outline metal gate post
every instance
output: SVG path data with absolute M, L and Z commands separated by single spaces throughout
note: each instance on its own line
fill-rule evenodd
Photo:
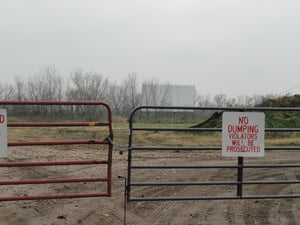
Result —
M 243 175 L 244 161 L 244 157 L 238 157 L 238 165 L 237 169 L 238 167 L 237 174 L 237 196 L 238 198 L 242 198 L 243 190 Z
M 129 128 L 128 145 L 128 157 L 127 161 L 128 165 L 127 176 L 127 180 L 125 189 L 127 198 L 127 200 L 128 204 L 130 200 L 131 188 L 131 180 L 132 156 L 132 144 L 133 126 L 133 116 L 135 111 L 137 111 L 137 109 L 135 109 L 130 115 L 130 117 L 128 121 L 129 123 Z

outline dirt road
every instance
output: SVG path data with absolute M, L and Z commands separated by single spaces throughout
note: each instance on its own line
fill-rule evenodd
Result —
M 260 225 L 300 225 L 300 198 L 297 199 L 249 200 L 240 200 L 180 201 L 130 202 L 127 206 L 126 220 L 128 225 L 165 225 L 169 224 L 176 225 L 230 225 L 234 224 L 243 225 L 255 224 Z M 126 154 L 120 155 L 114 151 L 113 170 L 113 197 L 52 200 L 5 202 L 0 202 L 0 225 L 97 225 L 124 224 L 124 180 L 117 177 L 126 175 Z M 39 147 L 32 151 L 28 148 L 21 151 L 17 148 L 11 148 L 8 160 L 13 161 L 29 159 L 34 160 L 56 160 L 60 158 L 63 150 L 64 157 L 75 157 L 83 158 L 90 154 L 82 147 L 71 148 L 67 147 Z M 85 170 L 71 169 L 65 169 L 58 173 L 53 167 L 39 169 L 1 168 L 1 179 L 20 179 L 28 177 L 51 177 L 60 174 L 72 176 L 88 172 L 97 173 L 94 167 Z M 31 185 L 25 185 L 21 187 L 1 186 L 1 195 L 33 194 L 37 195 L 46 191 L 56 192 L 68 191 L 72 188 L 85 190 L 87 184 L 79 184 L 71 186 L 64 184 L 63 186 L 51 185 L 40 188 Z M 276 176 L 299 180 L 300 173 L 299 169 L 290 171 L 273 171 L 266 170 L 253 172 L 248 176 L 266 178 Z M 268 186 L 263 191 L 253 184 L 247 192 L 252 193 L 267 191 L 273 193 L 299 193 L 299 185 Z M 283 163 L 299 161 L 299 153 L 295 151 L 288 154 L 281 152 L 276 152 L 265 159 L 260 159 L 260 162 L 273 160 L 277 162 L 281 159 Z M 180 157 L 181 163 L 204 162 L 211 160 L 216 163 L 219 157 L 213 154 L 209 156 L 185 154 L 186 158 Z M 154 176 L 155 180 L 170 176 L 166 174 L 149 174 L 144 172 L 137 174 L 141 180 L 146 180 Z M 168 190 L 157 192 L 150 187 L 136 191 L 136 195 L 166 194 Z M 206 178 L 214 178 L 227 175 L 220 170 L 205 174 Z M 177 195 L 196 192 L 198 190 L 182 187 L 175 191 Z M 151 153 L 151 160 L 157 163 L 166 161 L 157 153 Z M 173 171 L 172 179 L 181 179 L 185 174 L 179 171 Z M 192 178 L 199 177 L 199 171 L 190 170 L 188 175 Z M 225 195 L 233 190 L 225 190 L 219 187 L 213 191 L 222 191 Z M 93 189 L 98 187 L 88 186 Z

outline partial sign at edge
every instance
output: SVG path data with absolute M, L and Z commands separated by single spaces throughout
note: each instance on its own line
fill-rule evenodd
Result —
M 0 109 L 0 157 L 7 157 L 8 153 L 7 140 L 7 113 L 6 109 Z

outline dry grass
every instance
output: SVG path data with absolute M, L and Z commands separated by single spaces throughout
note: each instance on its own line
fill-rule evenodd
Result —
M 41 127 L 33 127 L 29 128 L 8 128 L 8 138 L 9 142 L 20 141 L 36 141 L 82 139 L 104 139 L 108 134 L 107 128 L 102 127 L 66 127 L 62 128 L 48 127 L 45 128 Z M 166 131 L 168 132 L 140 131 L 134 133 L 134 143 L 138 143 L 142 145 L 146 145 L 153 146 L 151 145 L 189 146 L 221 146 L 221 133 L 201 133 Z M 270 138 L 266 137 L 265 142 L 265 146 L 300 146 L 300 134 L 299 133 L 284 137 L 279 136 L 275 138 L 274 137 Z M 125 123 L 116 123 L 114 126 L 114 143 L 125 146 L 128 144 L 128 140 L 129 130 Z

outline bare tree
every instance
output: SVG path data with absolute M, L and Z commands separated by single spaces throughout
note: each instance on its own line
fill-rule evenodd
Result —
M 228 98 L 226 104 L 227 107 L 236 107 L 237 105 L 237 103 L 236 98 Z
M 96 101 L 105 100 L 107 96 L 108 84 L 108 80 L 101 75 L 102 74 L 94 73 L 83 73 L 82 70 L 78 69 L 71 74 L 71 83 L 68 87 L 67 92 L 67 98 L 70 100 L 83 100 Z
M 169 84 L 163 85 L 161 85 L 157 79 L 152 79 L 143 83 L 142 88 L 142 92 L 141 96 L 142 104 L 147 105 L 152 105 L 156 106 L 161 105 L 168 105 L 167 95 L 169 88 Z
M 68 100 L 79 101 L 106 101 L 108 98 L 108 92 L 109 84 L 108 80 L 98 73 L 84 73 L 79 68 L 72 73 L 70 78 L 71 82 L 67 88 L 66 96 Z M 78 106 L 73 108 L 72 107 L 72 112 L 76 112 L 76 114 L 83 114 L 86 119 L 90 119 L 97 114 L 101 113 L 97 111 L 100 107 L 84 106 Z
M 45 90 L 44 93 L 45 99 L 54 100 L 59 100 L 59 101 L 63 100 L 64 95 L 63 90 L 63 79 L 58 72 L 54 67 L 48 67 L 44 70 L 44 74 L 43 76 L 45 80 L 44 82 L 44 86 Z
M 109 84 L 108 97 L 107 101 L 108 101 L 112 108 L 113 113 L 116 115 L 121 115 L 123 111 L 124 101 L 123 87 L 119 86 L 116 82 L 114 83 Z
M 126 78 L 124 79 L 122 84 L 120 88 L 120 90 L 122 94 L 122 99 L 123 111 L 122 109 L 123 114 L 129 114 L 131 110 L 132 110 L 140 104 L 140 95 L 138 92 L 138 85 L 137 74 L 135 73 L 130 73 L 132 74 L 128 74 Z
M 13 98 L 14 92 L 14 88 L 12 87 L 13 86 L 7 83 L 3 84 L 0 84 L 0 99 L 5 100 L 11 100 Z
M 46 70 L 41 70 L 40 72 L 29 78 L 27 83 L 28 95 L 29 100 L 62 100 L 63 98 L 63 80 L 59 73 L 58 72 L 54 67 L 48 67 L 44 69 Z
M 22 101 L 27 99 L 27 90 L 26 83 L 24 79 L 24 78 L 19 77 L 15 77 L 14 90 L 15 93 L 14 98 L 15 100 Z
M 198 94 L 196 97 L 196 106 L 203 107 L 208 107 L 213 105 L 213 103 L 211 99 L 211 96 L 209 95 L 202 95 Z
M 28 79 L 27 86 L 28 99 L 33 101 L 50 100 L 56 100 L 60 101 L 63 100 L 64 93 L 63 90 L 63 79 L 55 68 L 50 66 L 41 71 L 37 73 L 33 76 Z M 56 110 L 61 110 L 61 107 L 49 107 L 41 105 L 42 106 L 37 106 L 33 107 L 35 113 L 42 113 L 44 114 L 49 112 L 52 113 L 58 111 Z
M 217 106 L 219 107 L 223 107 L 226 106 L 227 98 L 228 97 L 224 94 L 218 94 L 214 97 L 214 101 L 215 101 Z
M 255 93 L 252 97 L 254 106 L 255 105 L 259 105 L 258 104 L 262 103 L 263 96 L 261 95 L 257 95 Z

